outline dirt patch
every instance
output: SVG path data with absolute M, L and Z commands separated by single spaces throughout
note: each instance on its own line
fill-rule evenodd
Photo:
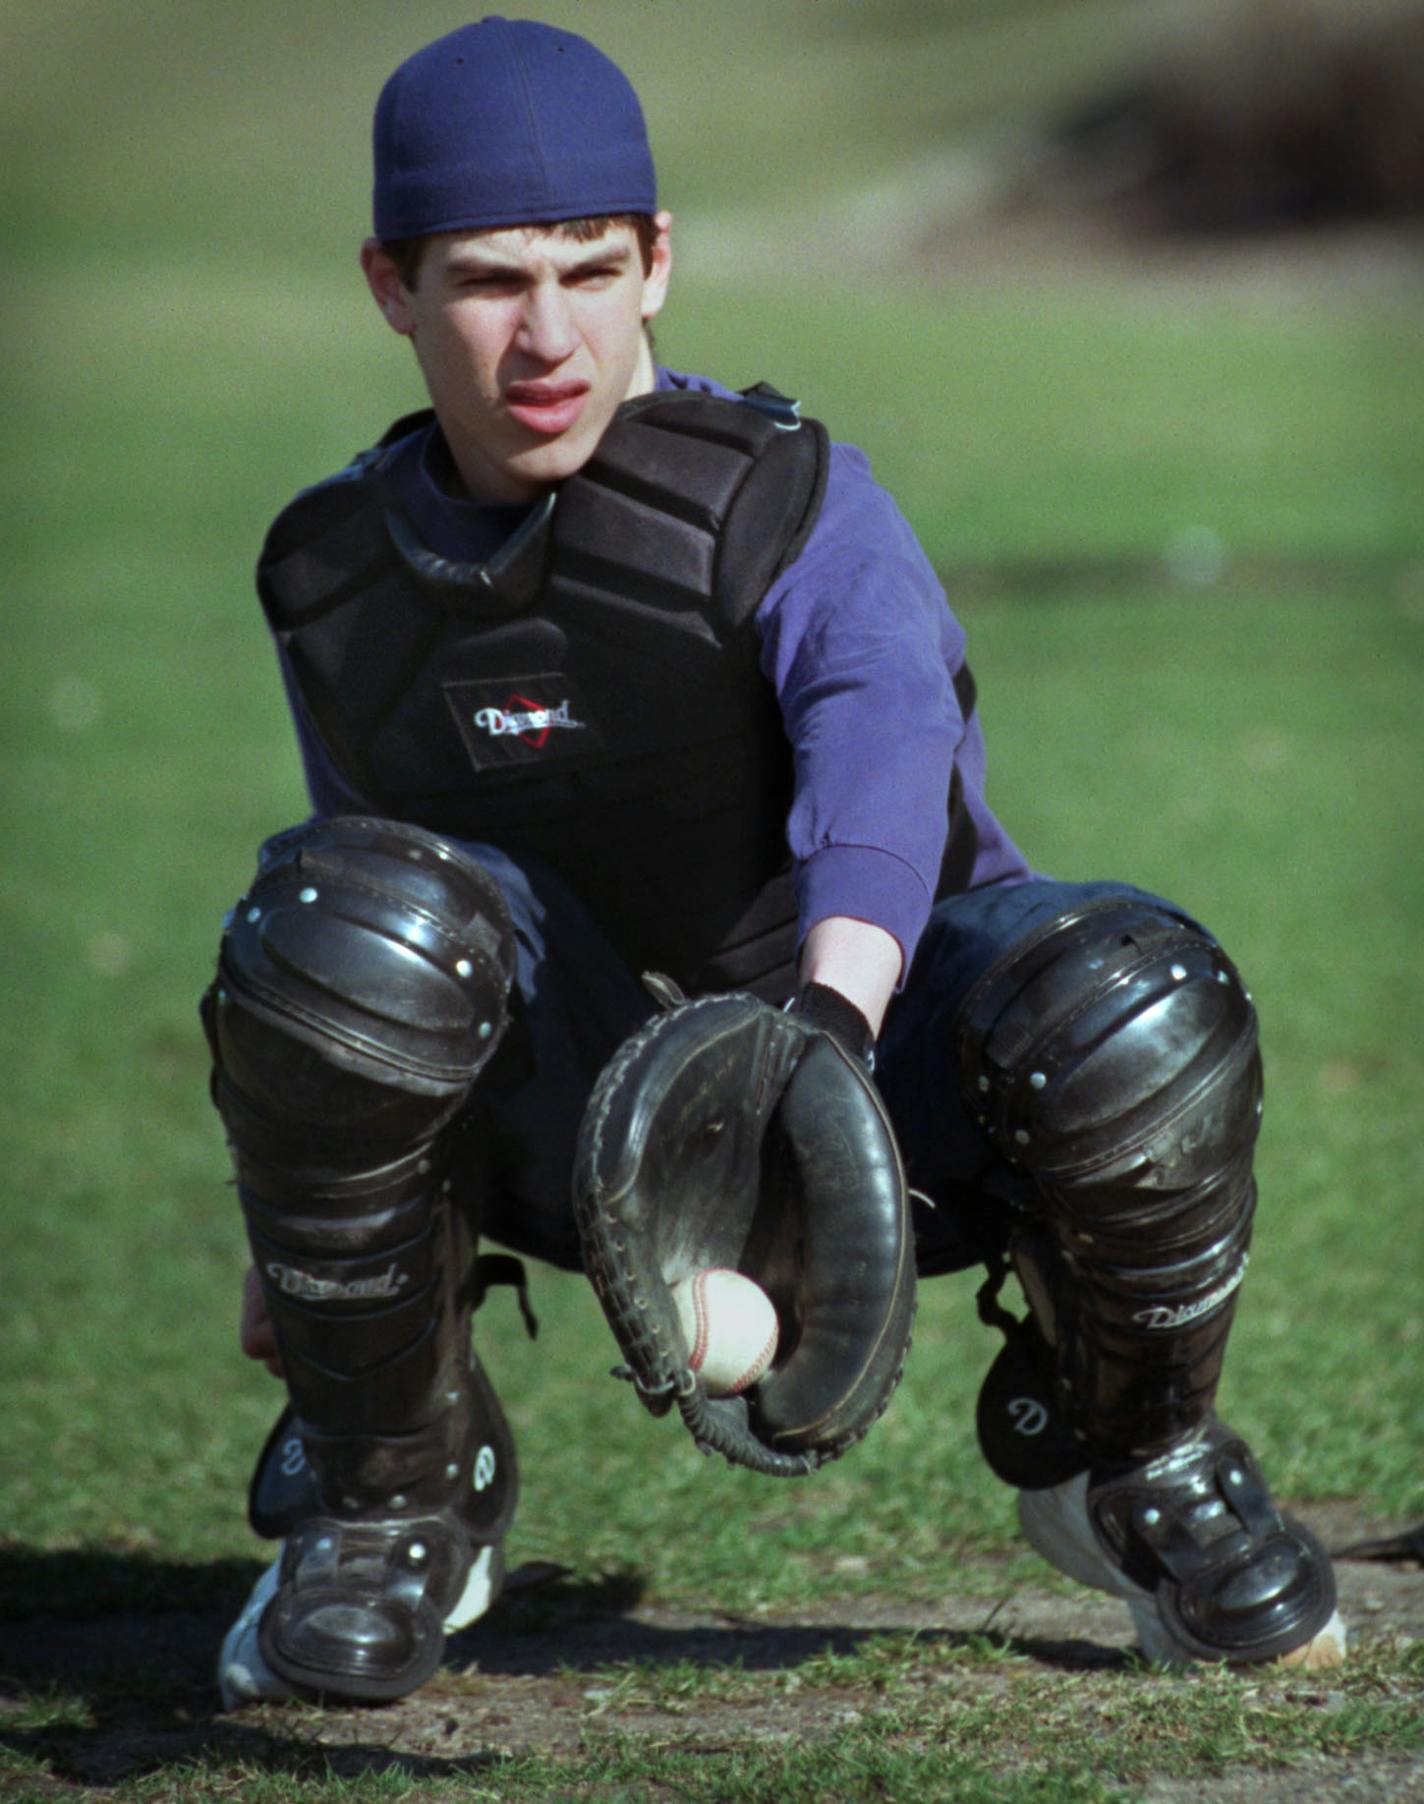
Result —
M 1219 1777 L 1204 1788 L 1200 1779 L 1151 1781 L 1141 1794 L 1142 1804 L 1200 1804 L 1205 1797 L 1213 1804 L 1299 1804 L 1315 1798 L 1345 1800 L 1347 1804 L 1413 1804 L 1424 1797 L 1424 1763 L 1392 1761 L 1363 1754 L 1345 1762 L 1310 1757 L 1287 1770 L 1240 1769 L 1231 1775 Z
M 339 1709 L 272 1706 L 219 1715 L 211 1668 L 226 1616 L 177 1613 L 7 1624 L 0 1628 L 0 1743 L 48 1763 L 55 1779 L 26 1785 L 33 1796 L 99 1793 L 191 1762 L 247 1764 L 296 1775 L 331 1770 L 346 1776 L 395 1768 L 410 1776 L 476 1775 L 521 1752 L 574 1757 L 602 1732 L 615 1731 L 655 1746 L 712 1752 L 825 1737 L 852 1725 L 885 1703 L 860 1680 L 800 1682 L 808 1663 L 863 1650 L 876 1637 L 909 1632 L 948 1651 L 993 1643 L 1004 1659 L 955 1663 L 952 1694 L 967 1708 L 1019 1688 L 1026 1663 L 1076 1678 L 1086 1687 L 1111 1686 L 1129 1665 L 1132 1642 L 1125 1609 L 1093 1595 L 1019 1586 L 988 1602 L 979 1594 L 910 1601 L 884 1596 L 824 1602 L 784 1615 L 678 1610 L 535 1573 L 531 1585 L 516 1584 L 494 1619 L 452 1638 L 445 1668 L 428 1687 L 396 1707 Z M 1207 1797 L 1215 1804 L 1327 1794 L 1360 1799 L 1424 1799 L 1424 1764 L 1410 1765 L 1362 1752 L 1338 1759 L 1312 1755 L 1288 1773 L 1230 1770 L 1218 1780 L 1155 1781 L 1142 1795 L 1157 1804 Z M 1357 1646 L 1424 1639 L 1424 1571 L 1418 1564 L 1340 1561 L 1340 1598 Z M 23 1698 L 49 1689 L 83 1700 L 82 1710 L 37 1726 L 13 1727 Z M 1344 1507 L 1307 1513 L 1332 1543 L 1362 1532 L 1358 1518 Z M 696 1673 L 685 1700 L 659 1676 L 674 1670 Z

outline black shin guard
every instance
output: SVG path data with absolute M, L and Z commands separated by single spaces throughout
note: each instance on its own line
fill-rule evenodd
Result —
M 1261 1083 L 1254 1010 L 1232 964 L 1206 935 L 1158 906 L 1134 898 L 1107 898 L 1057 919 L 986 972 L 965 1000 L 959 1026 L 965 1093 L 1002 1155 L 1032 1180 L 1040 1227 L 1019 1243 L 1036 1317 L 1056 1354 L 1056 1405 L 1091 1455 L 1135 1461 L 1170 1447 L 1208 1419 L 1247 1252 L 1255 1198 L 1250 1166 L 1260 1111 Z
M 1260 1662 L 1308 1648 L 1335 1612 L 1330 1562 L 1309 1532 L 1277 1509 L 1247 1447 L 1210 1414 L 1238 1288 L 1245 1269 L 1256 1196 L 1250 1170 L 1262 1095 L 1254 1010 L 1234 968 L 1206 936 L 1158 906 L 1118 897 L 1061 917 L 989 970 L 970 993 L 959 1021 L 966 1092 L 1000 1151 L 1029 1178 L 1034 1205 L 1010 1246 L 1030 1307 L 1030 1321 L 1017 1324 L 995 1305 L 996 1276 L 981 1295 L 981 1314 L 1005 1329 L 1008 1342 L 980 1393 L 979 1440 L 995 1473 L 1020 1489 L 1020 1520 L 1033 1543 L 1065 1573 L 1120 1595 L 1131 1605 L 1144 1646 L 1155 1659 Z
M 239 1184 L 251 1244 L 299 1427 L 326 1512 L 348 1515 L 398 1514 L 410 1507 L 439 1506 L 450 1494 L 465 1458 L 461 1420 L 468 1360 L 468 1308 L 461 1308 L 457 1292 L 468 1258 L 460 1249 L 459 1222 L 429 1191 L 431 1156 L 423 1150 L 378 1174 L 308 1186 L 299 1214 L 275 1206 L 281 1187 L 269 1179 L 259 1199 L 246 1181 Z M 239 1153 L 238 1167 L 248 1179 L 252 1163 Z
M 464 1586 L 472 1556 L 469 1528 L 481 1446 L 466 1287 L 473 1238 L 443 1194 L 444 1133 L 500 1039 L 506 1020 L 514 941 L 502 897 L 483 871 L 432 836 L 396 822 L 348 819 L 314 823 L 275 842 L 227 932 L 206 1013 L 216 1061 L 214 1092 L 229 1138 L 252 1249 L 277 1339 L 317 1513 L 289 1531 L 281 1585 L 262 1627 L 263 1647 L 275 1670 L 299 1685 L 367 1697 L 398 1696 L 424 1679 L 440 1656 L 440 1625 Z M 512 1448 L 507 1476 L 484 1536 L 495 1540 L 513 1503 Z
M 399 1510 L 392 1497 L 429 1505 L 452 1494 L 458 1435 L 444 1424 L 459 1413 L 467 1368 L 467 1316 L 456 1303 L 468 1253 L 442 1195 L 442 1136 L 501 1037 L 512 970 L 512 934 L 502 896 L 483 871 L 430 834 L 398 823 L 356 818 L 313 823 L 270 844 L 255 882 L 228 925 L 208 1014 L 216 1062 L 215 1097 L 228 1133 L 249 1235 L 295 1410 L 326 1509 L 356 1515 Z

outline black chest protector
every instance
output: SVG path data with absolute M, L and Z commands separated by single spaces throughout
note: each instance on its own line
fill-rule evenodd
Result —
M 567 880 L 632 969 L 668 972 L 691 993 L 740 987 L 777 1000 L 794 989 L 796 908 L 784 831 L 792 793 L 792 762 L 773 688 L 759 672 L 754 610 L 779 572 L 800 552 L 820 510 L 829 456 L 825 431 L 771 391 L 754 390 L 744 402 L 685 392 L 645 395 L 621 407 L 589 463 L 544 500 L 488 565 L 451 564 L 420 544 L 395 503 L 386 477 L 389 449 L 431 417 L 406 418 L 340 475 L 298 497 L 273 524 L 259 563 L 258 589 L 311 717 L 339 771 L 372 807 L 439 833 L 541 856 Z

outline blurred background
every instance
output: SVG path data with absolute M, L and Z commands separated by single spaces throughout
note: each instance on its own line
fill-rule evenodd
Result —
M 1420 1511 L 1420 1304 L 1421 884 L 1419 680 L 1424 642 L 1424 338 L 1419 257 L 1424 189 L 1424 13 L 1417 4 L 1104 0 L 586 0 L 524 9 L 595 38 L 642 91 L 681 262 L 657 341 L 663 361 L 745 384 L 765 376 L 866 449 L 920 532 L 969 628 L 991 743 L 991 799 L 1037 865 L 1070 876 L 1123 875 L 1174 894 L 1212 923 L 1254 980 L 1270 1058 L 1260 1243 L 1225 1400 L 1289 1495 L 1349 1499 L 1374 1518 Z M 271 514 L 422 400 L 413 363 L 376 317 L 355 264 L 368 216 L 370 106 L 397 61 L 470 15 L 443 3 L 9 0 L 0 27 L 0 197 L 7 287 L 3 875 L 4 1045 L 0 1367 L 12 1408 L 2 1484 L 15 1598 L 32 1568 L 52 1594 L 64 1550 L 110 1550 L 103 1581 L 120 1602 L 165 1572 L 186 1598 L 216 1555 L 251 1555 L 239 1499 L 274 1393 L 234 1352 L 235 1288 L 244 1259 L 195 1013 L 225 909 L 246 882 L 257 840 L 305 812 L 295 757 L 250 574 Z M 994 1346 L 975 1324 L 968 1278 L 928 1289 L 914 1370 L 883 1429 L 766 1540 L 765 1595 L 797 1583 L 796 1546 L 893 1543 L 931 1585 L 951 1550 L 1004 1536 L 1007 1504 L 973 1451 L 972 1398 Z M 552 1323 L 533 1361 L 502 1314 L 480 1327 L 536 1470 L 516 1549 L 593 1565 L 620 1557 L 658 1502 L 587 1473 L 577 1453 L 594 1405 L 614 1465 L 667 1443 L 601 1375 L 612 1345 L 578 1279 L 537 1281 Z M 700 1567 L 651 1551 L 655 1583 L 748 1584 L 734 1513 L 708 1529 Z M 743 1513 L 782 1503 L 723 1474 Z M 936 1484 L 934 1519 L 908 1503 Z

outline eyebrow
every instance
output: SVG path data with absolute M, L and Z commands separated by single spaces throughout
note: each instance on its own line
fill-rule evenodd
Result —
M 505 259 L 496 253 L 483 253 L 475 248 L 455 255 L 444 265 L 444 273 L 450 275 L 481 275 L 517 277 L 524 273 L 524 266 L 517 261 Z M 605 239 L 578 246 L 581 253 L 559 267 L 558 274 L 565 276 L 612 264 L 627 264 L 632 254 L 631 246 L 623 242 Z

